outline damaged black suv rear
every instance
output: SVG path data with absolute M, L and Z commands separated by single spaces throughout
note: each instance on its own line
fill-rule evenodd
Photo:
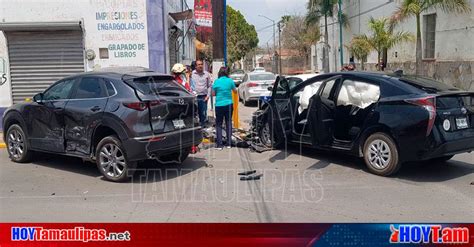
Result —
M 130 68 L 116 68 L 112 70 L 80 74 L 59 80 L 43 92 L 34 96 L 33 101 L 12 106 L 4 113 L 3 126 L 6 131 L 4 137 L 11 160 L 15 162 L 28 162 L 35 151 L 52 153 L 80 157 L 87 160 L 94 161 L 105 178 L 112 181 L 125 181 L 131 176 L 138 161 L 149 159 L 158 159 L 164 162 L 180 163 L 187 158 L 193 146 L 200 144 L 202 137 L 201 129 L 196 118 L 196 106 L 195 97 L 168 75 L 164 75 L 144 69 Z

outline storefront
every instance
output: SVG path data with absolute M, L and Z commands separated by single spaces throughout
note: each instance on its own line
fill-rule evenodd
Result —
M 2 3 L 0 10 L 0 71 L 0 107 L 7 107 L 15 103 L 21 102 L 37 93 L 42 91 L 58 79 L 81 72 L 116 66 L 137 66 L 149 68 L 162 73 L 169 73 L 170 59 L 169 48 L 167 44 L 170 27 L 168 22 L 170 13 L 168 1 L 162 0 L 94 0 L 84 1 L 68 0 L 46 1 L 21 1 L 13 0 Z

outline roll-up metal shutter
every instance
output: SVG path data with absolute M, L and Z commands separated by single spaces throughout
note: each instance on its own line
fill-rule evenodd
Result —
M 84 72 L 84 53 L 82 31 L 36 31 L 32 32 L 6 32 L 8 47 L 13 103 L 18 103 L 38 93 L 43 91 L 49 86 L 60 79 L 77 73 Z

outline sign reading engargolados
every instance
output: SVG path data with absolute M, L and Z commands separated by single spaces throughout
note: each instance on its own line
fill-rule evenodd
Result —
M 198 26 L 203 27 L 212 27 L 212 7 L 211 0 L 195 0 L 194 8 L 194 12 L 196 23 Z

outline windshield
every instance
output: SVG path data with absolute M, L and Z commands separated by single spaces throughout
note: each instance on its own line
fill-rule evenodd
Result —
M 187 92 L 185 88 L 177 83 L 176 81 L 169 78 L 155 77 L 144 77 L 133 79 L 133 81 L 129 81 L 131 85 L 137 90 L 144 94 L 157 94 L 155 95 L 172 93 L 176 94 L 180 94 L 184 92 Z
M 249 76 L 250 80 L 253 81 L 271 80 L 275 80 L 276 76 L 273 74 L 253 74 Z
M 231 75 L 237 74 L 241 75 L 246 73 L 242 70 L 236 70 L 232 72 Z

